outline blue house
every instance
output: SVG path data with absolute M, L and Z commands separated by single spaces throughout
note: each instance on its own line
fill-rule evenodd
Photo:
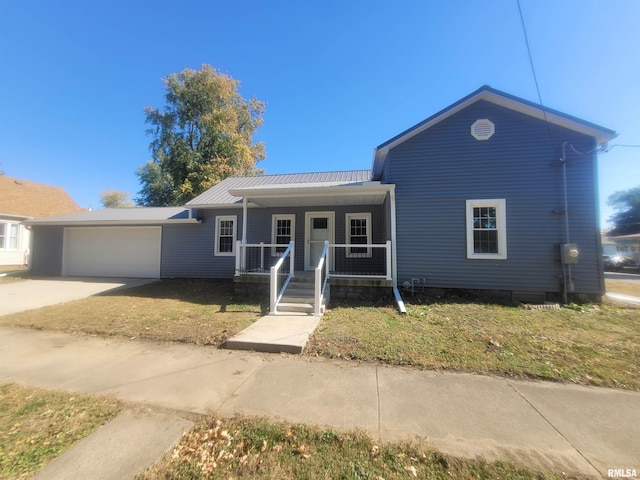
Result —
M 39 274 L 68 275 L 233 278 L 240 285 L 268 285 L 272 312 L 287 310 L 320 313 L 329 294 L 355 295 L 368 289 L 386 289 L 399 299 L 402 288 L 483 290 L 506 295 L 518 300 L 538 301 L 580 295 L 599 298 L 605 289 L 602 271 L 597 188 L 597 150 L 616 135 L 613 131 L 485 86 L 375 148 L 371 170 L 230 177 L 181 207 L 104 210 L 29 222 L 34 232 L 32 271 Z

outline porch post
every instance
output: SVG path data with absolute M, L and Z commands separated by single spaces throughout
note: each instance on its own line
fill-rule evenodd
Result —
M 247 243 L 247 206 L 248 202 L 246 196 L 243 196 L 243 222 L 242 239 L 242 243 L 245 244 Z
M 391 235 L 391 248 L 392 266 L 391 271 L 392 279 L 397 286 L 398 277 L 397 279 L 397 249 L 396 226 L 396 212 L 395 189 L 395 185 L 391 184 L 389 192 L 390 196 L 390 213 L 391 217 L 390 221 Z
M 235 274 L 236 276 L 240 275 L 240 273 L 242 269 L 242 260 L 241 262 L 242 254 L 241 242 L 236 240 L 236 249 L 235 268 Z
M 386 242 L 386 280 L 392 280 L 392 264 L 391 253 L 392 249 L 391 242 L 392 241 L 388 240 Z

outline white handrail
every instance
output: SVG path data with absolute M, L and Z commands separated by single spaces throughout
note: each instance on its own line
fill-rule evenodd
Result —
M 280 301 L 285 290 L 291 279 L 294 275 L 294 271 L 295 267 L 294 262 L 294 243 L 292 240 L 275 265 L 271 267 L 270 272 L 270 314 L 275 314 L 277 311 L 277 306 Z M 290 266 L 289 273 L 281 288 L 278 288 L 278 272 L 281 268 L 287 256 L 290 256 Z

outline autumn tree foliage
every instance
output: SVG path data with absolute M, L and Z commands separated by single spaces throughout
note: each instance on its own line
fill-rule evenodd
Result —
M 265 103 L 253 98 L 246 100 L 237 92 L 240 82 L 208 65 L 203 65 L 200 70 L 185 69 L 179 73 L 170 75 L 164 79 L 166 105 L 161 109 L 146 107 L 146 122 L 150 127 L 147 132 L 153 139 L 150 145 L 152 159 L 138 169 L 137 173 L 142 187 L 136 200 L 139 205 L 156 206 L 181 205 L 231 175 L 256 175 L 264 172 L 256 167 L 258 162 L 266 158 L 263 142 L 255 142 L 253 138 L 255 132 L 262 125 Z
M 104 208 L 125 208 L 132 207 L 133 203 L 129 199 L 131 193 L 124 191 L 119 191 L 111 189 L 101 191 L 101 203 Z

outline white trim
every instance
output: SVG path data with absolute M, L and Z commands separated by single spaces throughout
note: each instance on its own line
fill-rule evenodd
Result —
M 307 211 L 305 214 L 305 237 L 304 260 L 304 270 L 314 270 L 316 266 L 309 266 L 310 256 L 310 240 L 311 222 L 313 218 L 324 217 L 328 217 L 329 241 L 331 244 L 335 244 L 335 211 Z M 329 266 L 333 269 L 333 265 Z M 333 263 L 333 257 L 331 262 Z
M 372 243 L 372 216 L 370 212 L 366 212 L 362 213 L 345 213 L 345 243 L 347 246 L 345 250 L 345 254 L 346 258 L 372 258 L 372 253 L 371 248 L 367 248 L 365 253 L 350 253 L 350 248 L 359 248 L 357 244 L 351 244 L 351 220 L 356 219 L 364 219 L 366 227 L 366 240 L 365 244 L 368 245 Z
M 215 256 L 235 256 L 236 241 L 237 233 L 237 215 L 224 215 L 220 216 L 216 216 L 215 235 Z M 223 221 L 233 221 L 232 244 L 232 252 L 221 252 L 220 249 L 219 237 L 220 231 L 220 223 Z
M 475 200 L 466 200 L 466 224 L 467 256 L 468 259 L 483 259 L 498 260 L 507 259 L 507 243 L 506 220 L 506 199 L 477 199 Z M 498 253 L 476 253 L 474 250 L 474 223 L 473 208 L 496 207 L 496 226 L 498 246 Z
M 291 233 L 289 241 L 285 244 L 282 244 L 285 250 L 291 241 L 295 242 L 295 224 L 296 214 L 272 214 L 272 222 L 271 243 L 276 246 L 277 242 L 276 240 L 277 228 L 277 220 L 291 220 Z M 280 256 L 282 252 L 277 252 L 277 247 L 273 246 L 271 251 L 272 256 Z

